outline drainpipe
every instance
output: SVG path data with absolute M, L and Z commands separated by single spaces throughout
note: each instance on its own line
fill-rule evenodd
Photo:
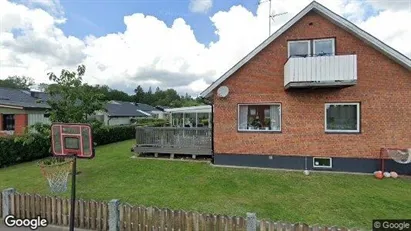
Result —
M 211 121 L 210 119 L 211 127 L 211 141 L 212 157 L 212 164 L 214 164 L 214 113 L 213 102 L 207 99 L 205 101 L 206 104 L 211 106 Z
M 108 115 L 107 126 L 109 126 L 109 123 L 112 118 L 110 115 Z

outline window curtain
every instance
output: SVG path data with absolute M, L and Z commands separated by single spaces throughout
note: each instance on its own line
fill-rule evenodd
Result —
M 353 105 L 332 105 L 327 108 L 327 128 L 330 129 L 339 129 L 344 130 L 357 129 L 357 106 Z
M 280 130 L 280 122 L 281 124 L 280 117 L 280 106 L 276 105 L 274 105 L 270 107 L 270 118 L 271 126 L 270 130 Z
M 248 106 L 244 105 L 241 105 L 239 109 L 239 129 L 247 129 L 247 124 L 248 120 L 247 122 L 248 114 Z

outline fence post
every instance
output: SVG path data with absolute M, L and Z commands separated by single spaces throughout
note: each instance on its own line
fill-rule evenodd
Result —
M 119 220 L 120 216 L 119 211 L 119 206 L 120 202 L 118 199 L 114 199 L 110 201 L 108 205 L 109 209 L 109 231 L 118 231 L 119 229 Z
M 257 221 L 256 214 L 254 213 L 247 213 L 247 222 L 246 220 L 247 231 L 256 231 L 257 229 Z
M 11 206 L 12 206 L 10 202 L 10 195 L 14 194 L 17 191 L 13 188 L 9 188 L 2 191 L 2 216 L 3 220 L 10 214 Z

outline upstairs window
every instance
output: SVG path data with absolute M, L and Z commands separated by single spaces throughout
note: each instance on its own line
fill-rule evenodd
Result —
M 15 122 L 14 115 L 12 114 L 3 114 L 3 119 L 2 117 L 3 125 L 3 130 L 8 131 L 14 131 L 15 127 Z
M 335 52 L 334 39 L 320 39 L 318 40 L 314 40 L 313 43 L 313 47 L 314 55 L 317 56 L 335 55 Z
M 335 39 L 331 38 L 330 38 L 325 39 L 304 40 L 288 41 L 288 57 L 301 57 L 316 56 L 335 55 Z
M 310 41 L 308 40 L 302 40 L 298 41 L 289 41 L 288 46 L 289 57 L 305 57 L 310 56 L 311 52 L 310 51 Z
M 247 105 L 241 104 L 243 105 L 239 105 L 238 126 L 238 131 L 281 131 L 281 108 L 280 104 L 258 105 L 251 104 Z

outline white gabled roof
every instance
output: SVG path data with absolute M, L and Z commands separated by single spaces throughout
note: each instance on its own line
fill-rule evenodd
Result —
M 338 15 L 319 3 L 314 1 L 306 7 L 263 42 L 246 56 L 224 74 L 218 79 L 214 82 L 205 90 L 199 96 L 206 97 L 210 96 L 211 92 L 224 81 L 245 64 L 252 58 L 287 30 L 297 22 L 304 16 L 312 10 L 314 10 L 321 15 L 325 17 L 337 25 L 350 32 L 375 48 L 395 61 L 409 70 L 411 70 L 411 60 L 401 53 L 379 40 L 365 31 L 361 29 L 354 24 L 342 17 Z

